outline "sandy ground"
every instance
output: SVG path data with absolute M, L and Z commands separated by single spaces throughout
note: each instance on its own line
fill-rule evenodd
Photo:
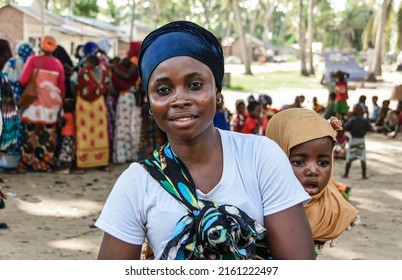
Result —
M 8 199 L 6 208 L 0 211 L 0 222 L 7 222 L 9 229 L 0 231 L 0 260 L 90 260 L 96 258 L 102 235 L 101 231 L 91 226 L 99 215 L 105 200 L 118 176 L 129 165 L 112 165 L 110 173 L 96 170 L 88 170 L 84 175 L 29 173 L 22 175 L 0 174 L 7 179 L 4 189 L 17 195 L 13 198 Z M 390 139 L 383 135 L 373 134 L 367 136 L 368 180 L 361 180 L 360 166 L 358 162 L 353 163 L 349 179 L 339 179 L 345 163 L 341 160 L 336 160 L 334 166 L 334 177 L 348 184 L 352 189 L 350 202 L 359 210 L 362 223 L 348 231 L 335 241 L 335 247 L 326 246 L 318 259 L 329 260 L 349 260 L 353 259 L 374 260 L 402 260 L 402 144 L 402 137 Z M 306 98 L 305 106 L 309 107 L 312 96 L 317 96 L 319 101 L 326 102 L 327 96 L 326 90 L 319 87 L 311 90 L 295 89 L 283 89 L 267 92 L 273 99 L 275 107 L 293 101 L 295 95 L 304 94 Z M 387 73 L 383 82 L 366 86 L 350 93 L 352 105 L 361 93 L 367 95 L 369 105 L 372 95 L 378 95 L 381 101 L 390 97 L 391 88 L 400 77 L 398 73 Z M 235 99 L 245 98 L 251 93 L 237 93 L 224 91 L 226 106 L 233 111 Z

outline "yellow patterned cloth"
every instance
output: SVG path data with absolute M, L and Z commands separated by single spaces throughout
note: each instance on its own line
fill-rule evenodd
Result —
M 109 163 L 109 144 L 107 122 L 107 111 L 105 101 L 103 95 L 93 101 L 87 101 L 77 95 L 76 110 L 76 125 L 77 133 L 76 137 L 77 145 L 76 156 L 77 162 L 77 166 L 83 168 L 103 166 L 107 166 Z

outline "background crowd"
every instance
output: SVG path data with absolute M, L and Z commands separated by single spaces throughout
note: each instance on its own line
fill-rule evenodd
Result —
M 73 173 L 84 173 L 86 168 L 96 168 L 108 172 L 110 163 L 121 164 L 139 160 L 146 157 L 156 148 L 165 142 L 165 135 L 155 124 L 152 117 L 148 112 L 148 102 L 137 74 L 137 59 L 141 42 L 132 42 L 124 57 L 107 57 L 112 45 L 104 38 L 96 42 L 87 42 L 76 48 L 75 59 L 71 58 L 62 46 L 58 45 L 55 37 L 43 36 L 39 53 L 34 53 L 34 48 L 29 43 L 23 42 L 17 45 L 14 57 L 8 41 L 0 40 L 1 99 L 2 125 L 0 168 L 5 172 L 14 173 L 23 173 L 30 171 Z M 36 79 L 37 98 L 30 104 L 23 108 L 19 103 L 24 89 L 32 78 Z

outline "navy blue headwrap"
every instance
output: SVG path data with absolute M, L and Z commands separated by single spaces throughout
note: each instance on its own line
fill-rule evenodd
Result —
M 214 76 L 216 85 L 220 92 L 222 89 L 222 83 L 224 72 L 224 61 L 223 52 L 220 44 L 216 37 L 209 31 L 192 22 L 186 21 L 176 21 L 167 24 L 153 31 L 146 37 L 142 43 L 138 61 L 139 65 L 138 71 L 145 90 L 148 94 L 148 82 L 152 73 L 160 63 L 170 58 L 177 56 L 189 56 L 202 62 L 210 68 Z

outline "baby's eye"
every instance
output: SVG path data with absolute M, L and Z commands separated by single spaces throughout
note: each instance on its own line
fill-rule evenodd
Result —
M 298 167 L 302 166 L 303 162 L 302 160 L 293 160 L 292 163 L 294 166 Z
M 329 162 L 325 160 L 322 160 L 317 163 L 322 167 L 327 167 L 330 163 Z
M 189 84 L 189 89 L 192 90 L 197 90 L 201 88 L 203 84 L 199 82 L 193 82 Z

